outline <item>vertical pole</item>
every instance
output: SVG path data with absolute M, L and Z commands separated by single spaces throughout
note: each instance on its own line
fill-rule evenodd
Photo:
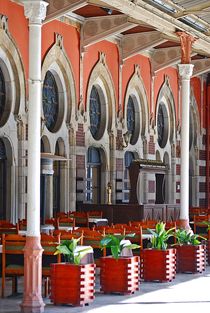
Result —
M 44 1 L 35 0 L 31 1 L 23 1 L 24 7 L 25 15 L 29 20 L 29 95 L 28 118 L 28 199 L 27 222 L 27 229 L 26 244 L 24 250 L 24 292 L 23 301 L 21 305 L 21 311 L 25 313 L 39 313 L 44 311 L 44 305 L 41 293 L 42 279 L 42 248 L 40 244 L 40 135 L 41 89 L 41 32 L 42 20 L 44 20 L 46 16 L 46 8 L 48 4 Z
M 193 68 L 193 64 L 179 64 L 179 73 L 181 77 L 182 90 L 181 93 L 182 108 L 181 119 L 181 190 L 180 188 L 181 194 L 181 201 L 180 216 L 180 220 L 183 221 L 183 226 L 188 227 L 189 225 L 189 125 L 190 103 L 190 77 L 192 76 Z

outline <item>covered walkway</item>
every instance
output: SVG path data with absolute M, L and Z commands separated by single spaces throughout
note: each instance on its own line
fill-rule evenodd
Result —
M 60 306 L 55 306 L 51 304 L 49 300 L 44 299 L 46 304 L 44 313 L 76 313 L 80 312 L 103 313 L 122 313 L 127 312 L 133 313 L 170 312 L 189 312 L 193 313 L 210 311 L 210 267 L 207 267 L 206 271 L 202 274 L 177 274 L 175 280 L 170 283 L 141 283 L 140 290 L 131 296 L 111 295 L 100 294 L 98 281 L 97 280 L 95 299 L 93 303 L 88 306 L 82 307 Z M 14 313 L 20 311 L 19 306 L 22 300 L 22 294 L 14 297 L 9 297 L 0 300 L 0 313 Z

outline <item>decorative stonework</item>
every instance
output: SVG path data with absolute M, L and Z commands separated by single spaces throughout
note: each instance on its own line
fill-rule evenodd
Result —
M 179 74 L 182 78 L 183 79 L 189 80 L 192 75 L 193 71 L 193 69 L 194 65 L 192 64 L 178 64 Z
M 180 38 L 181 46 L 181 63 L 184 64 L 190 64 L 191 62 L 191 54 L 193 41 L 194 43 L 196 39 L 192 36 L 184 32 L 177 32 L 177 34 Z
M 57 33 L 55 35 L 55 43 L 62 51 L 64 47 L 63 44 L 63 36 Z
M 0 29 L 1 29 L 7 33 L 8 31 L 8 18 L 5 16 L 4 15 L 0 15 Z
M 41 23 L 46 17 L 46 10 L 48 3 L 44 1 L 30 1 L 26 0 L 28 1 L 23 1 L 24 7 L 24 13 L 26 17 L 27 18 L 28 18 L 30 23 L 35 24 L 41 24 Z

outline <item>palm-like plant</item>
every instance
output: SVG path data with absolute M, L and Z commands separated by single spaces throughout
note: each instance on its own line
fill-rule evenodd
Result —
M 174 236 L 174 229 L 176 228 L 172 228 L 167 230 L 165 228 L 165 223 L 161 222 L 160 222 L 156 224 L 155 230 L 149 229 L 148 230 L 152 235 L 152 239 L 151 237 L 150 242 L 149 247 L 155 249 L 162 250 L 166 250 L 168 245 L 167 242 L 170 237 Z
M 57 251 L 53 254 L 58 255 L 56 254 L 61 254 L 63 255 L 66 262 L 73 264 L 80 264 L 82 258 L 88 253 L 92 252 L 92 248 L 91 247 L 87 247 L 83 249 L 79 250 L 77 248 L 77 244 L 81 239 L 82 238 L 78 238 L 76 239 L 72 238 L 71 240 L 65 240 L 56 247 Z
M 178 245 L 199 245 L 201 242 L 198 238 L 204 239 L 205 241 L 205 238 L 197 234 L 193 234 L 192 231 L 187 230 L 183 229 L 177 229 L 175 235 L 177 242 Z
M 100 241 L 100 244 L 102 249 L 106 248 L 110 248 L 113 258 L 117 259 L 119 258 L 121 253 L 124 248 L 131 249 L 138 249 L 140 246 L 136 244 L 132 244 L 129 242 L 123 242 L 124 239 L 129 237 L 131 238 L 135 236 L 135 234 L 127 234 L 126 236 L 120 235 L 116 235 L 110 234 L 106 236 Z

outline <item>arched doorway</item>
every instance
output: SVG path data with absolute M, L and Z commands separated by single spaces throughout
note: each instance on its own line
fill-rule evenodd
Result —
M 91 146 L 88 150 L 87 154 L 87 179 L 86 198 L 87 202 L 97 204 L 101 203 L 101 158 L 99 149 L 92 147 Z
M 7 195 L 7 177 L 6 164 L 7 158 L 6 153 L 6 149 L 4 143 L 2 139 L 0 139 L 0 219 L 6 219 L 6 211 L 7 203 L 6 199 Z

